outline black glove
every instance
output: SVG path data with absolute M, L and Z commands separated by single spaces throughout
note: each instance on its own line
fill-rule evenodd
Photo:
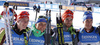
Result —
M 100 34 L 100 26 L 98 26 L 97 29 Z

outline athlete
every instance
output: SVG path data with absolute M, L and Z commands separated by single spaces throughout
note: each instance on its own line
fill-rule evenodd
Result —
M 13 45 L 28 45 L 28 37 L 27 33 L 30 29 L 31 28 L 27 27 L 29 20 L 29 13 L 26 11 L 22 11 L 17 17 L 17 21 L 15 25 L 11 28 L 11 30 L 12 34 L 11 32 L 12 37 L 11 35 L 12 39 Z M 5 34 L 0 44 L 3 45 L 8 45 L 6 44 L 6 40 L 5 37 L 6 39 Z M 4 32 L 0 32 L 4 34 L 6 33 Z M 3 42 L 4 42 L 4 43 L 3 44 Z
M 75 37 L 76 39 L 75 34 L 76 36 L 76 31 L 73 27 L 72 21 L 73 23 L 73 17 L 74 13 L 70 10 L 66 10 L 62 15 L 61 17 L 62 17 L 63 26 L 63 30 L 64 40 L 64 45 L 77 45 L 76 41 L 75 43 Z M 55 39 L 56 37 L 57 39 L 54 43 L 56 44 L 54 45 L 58 45 L 58 39 L 58 35 L 57 28 L 52 29 L 55 30 L 56 34 L 56 35 Z
M 99 40 L 100 42 L 100 36 L 98 32 L 97 28 L 92 25 L 93 21 L 93 19 L 92 15 L 86 14 L 88 15 L 85 15 L 83 16 L 83 20 L 84 28 L 81 28 L 80 31 L 78 35 L 78 39 L 79 39 L 78 45 L 100 45 Z

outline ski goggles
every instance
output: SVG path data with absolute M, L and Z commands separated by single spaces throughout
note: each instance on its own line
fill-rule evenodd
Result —
M 45 18 L 47 21 L 48 18 L 44 16 L 40 16 L 37 18 Z
M 44 18 L 38 18 L 38 21 L 37 19 L 36 23 L 43 22 L 47 23 L 47 20 Z

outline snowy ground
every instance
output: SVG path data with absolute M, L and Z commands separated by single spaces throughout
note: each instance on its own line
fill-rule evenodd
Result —
M 84 12 L 76 11 L 74 13 L 74 17 L 73 22 L 74 28 L 80 29 L 78 28 L 84 27 L 82 20 L 83 20 L 82 17 Z M 32 10 L 16 10 L 17 15 L 18 14 L 22 11 L 28 11 L 30 14 L 30 19 L 29 17 L 30 20 L 29 25 L 28 25 L 30 28 L 33 23 L 34 20 L 35 22 L 35 18 L 36 12 Z M 97 26 L 96 27 L 99 25 L 100 21 L 100 19 L 99 21 L 100 17 L 99 13 L 93 13 L 93 26 Z M 52 19 L 51 24 L 56 26 L 56 13 L 58 13 L 60 12 L 56 10 L 54 11 L 55 10 L 51 11 L 51 21 Z M 0 26 L 1 24 L 0 28 L 3 27 L 4 27 L 4 20 L 2 18 L 0 21 Z M 40 13 L 39 12 L 37 16 L 41 15 L 45 15 L 45 13 L 46 11 L 41 10 Z M 2 12 L 3 8 L 1 6 L 0 9 L 0 14 Z M 62 14 L 64 11 L 65 10 L 62 10 Z

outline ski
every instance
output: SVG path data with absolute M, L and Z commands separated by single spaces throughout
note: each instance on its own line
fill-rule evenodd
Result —
M 58 37 L 58 41 L 59 45 L 62 45 L 61 38 L 61 32 L 59 23 L 58 14 L 56 14 L 56 15 L 57 27 Z
M 37 18 L 38 8 L 36 8 L 36 11 L 35 22 Z
M 48 19 L 47 20 L 47 24 L 45 36 L 45 45 L 50 45 L 50 36 L 51 24 L 51 10 L 46 10 L 46 16 Z
M 12 16 L 10 15 L 9 4 L 8 2 L 3 3 L 5 4 L 4 10 L 5 9 L 3 12 L 3 16 L 4 20 L 5 24 L 4 22 L 5 26 L 5 30 L 6 40 L 6 45 L 13 45 L 11 33 L 11 27 L 10 23 L 11 25 L 11 20 Z
M 59 45 L 64 45 L 64 41 L 63 30 L 63 25 L 61 17 L 61 10 L 62 8 L 60 4 L 59 6 L 59 16 L 57 13 L 56 15 L 57 27 L 58 37 L 58 41 Z
M 13 8 L 13 13 L 11 21 L 11 26 L 13 26 L 15 21 L 14 18 L 15 13 L 16 14 L 14 11 L 15 8 L 17 11 L 17 6 L 14 5 Z
M 11 33 L 10 20 L 9 15 L 9 11 L 4 11 L 5 14 L 3 15 L 4 17 L 5 23 L 5 27 L 6 39 L 6 43 L 7 41 L 6 45 L 12 45 Z
M 64 45 L 64 41 L 63 30 L 63 23 L 61 17 L 61 13 L 62 5 L 59 5 L 59 12 L 60 10 L 59 14 L 60 12 L 59 16 L 60 20 L 59 18 L 60 22 L 60 24 L 61 36 L 62 45 Z

